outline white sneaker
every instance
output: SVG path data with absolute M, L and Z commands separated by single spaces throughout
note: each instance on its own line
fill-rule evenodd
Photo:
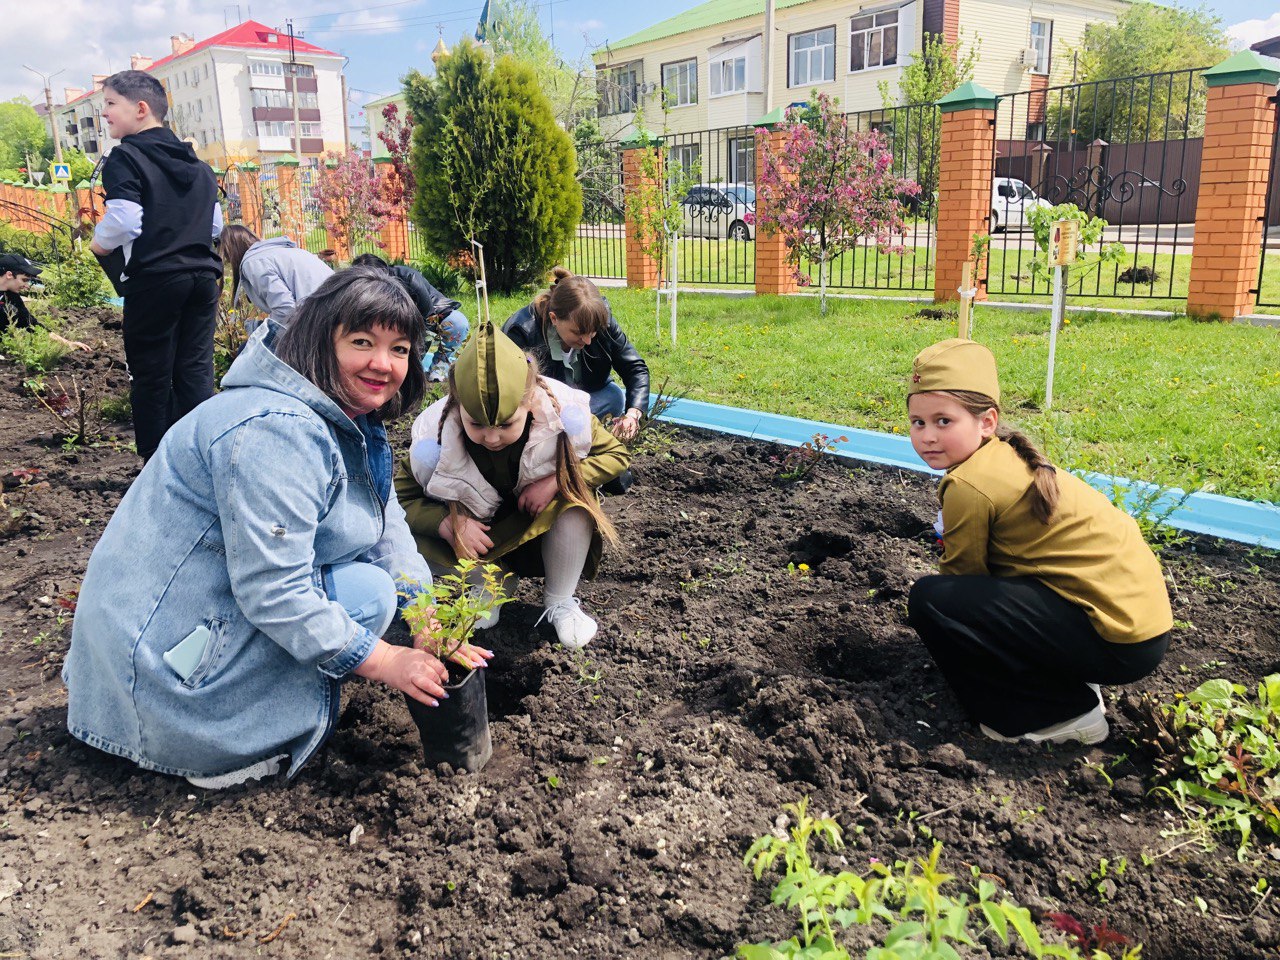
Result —
M 276 757 L 265 759 L 249 766 L 220 775 L 208 777 L 187 777 L 189 783 L 200 788 L 211 790 L 220 790 L 239 785 L 251 780 L 257 780 L 276 775 L 279 771 L 282 761 L 287 759 L 288 755 L 281 755 Z
M 1001 742 L 1011 743 L 1022 742 L 1043 743 L 1070 743 L 1077 742 L 1087 745 L 1099 743 L 1106 739 L 1109 734 L 1109 724 L 1105 718 L 1104 707 L 1100 704 L 1082 715 L 1039 730 L 1012 737 L 1001 735 L 985 725 L 980 725 L 981 732 L 989 738 Z
M 1106 709 L 1105 700 L 1101 690 L 1101 685 L 1094 683 L 1085 684 L 1094 691 L 1098 699 L 1099 704 L 1105 715 Z
M 575 596 L 564 600 L 558 601 L 545 608 L 535 627 L 547 618 L 555 628 L 559 641 L 566 648 L 576 650 L 585 647 L 596 635 L 598 628 L 597 623 L 581 609 L 581 603 Z
M 445 382 L 448 378 L 451 365 L 448 361 L 436 361 L 427 372 L 426 378 L 428 382 L 433 383 Z

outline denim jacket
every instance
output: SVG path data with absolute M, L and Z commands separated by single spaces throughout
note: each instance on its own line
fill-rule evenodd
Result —
M 353 559 L 372 563 L 389 572 L 409 597 L 431 580 L 396 499 L 382 489 L 391 469 L 391 452 L 380 425 L 353 423 L 332 399 L 275 356 L 270 347 L 281 328 L 270 322 L 259 327 L 222 382 L 222 391 L 175 424 L 126 494 L 92 553 L 81 589 L 63 678 L 68 688 L 68 728 L 79 740 L 157 771 L 179 775 L 217 775 L 281 753 L 291 754 L 291 777 L 327 738 L 337 717 L 340 681 L 368 657 L 377 639 L 326 596 L 321 568 Z M 202 624 L 212 635 L 198 664 L 184 681 L 162 657 Z

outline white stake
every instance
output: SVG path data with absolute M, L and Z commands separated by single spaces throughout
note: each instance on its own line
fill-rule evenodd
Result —
M 1055 265 L 1053 273 L 1051 324 L 1048 365 L 1044 408 L 1047 412 L 1052 406 L 1056 351 L 1056 338 L 1065 312 L 1065 286 L 1064 267 Z

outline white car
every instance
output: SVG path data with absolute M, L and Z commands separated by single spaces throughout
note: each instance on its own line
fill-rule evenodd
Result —
M 749 184 L 703 184 L 692 185 L 681 203 L 683 210 L 683 226 L 686 235 L 749 241 L 753 238 L 753 229 L 747 221 L 747 214 L 755 212 L 755 187 Z
M 1018 179 L 997 177 L 993 181 L 990 232 L 995 233 L 1001 230 L 1022 228 L 1027 226 L 1026 212 L 1036 207 L 1047 207 L 1051 206 L 1047 201 L 1040 197 L 1024 182 Z

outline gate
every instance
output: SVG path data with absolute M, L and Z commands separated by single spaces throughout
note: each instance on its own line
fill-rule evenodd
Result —
M 1280 180 L 1280 94 L 1273 98 L 1276 107 L 1270 163 L 1270 171 L 1262 227 L 1260 264 L 1257 286 L 1257 303 L 1259 307 L 1280 307 L 1280 190 L 1277 185 Z
M 619 142 L 596 139 L 577 143 L 577 177 L 582 189 L 583 214 L 573 239 L 567 267 L 573 273 L 599 279 L 620 279 L 626 277 L 625 254 L 625 207 L 623 189 L 622 152 Z
M 1206 99 L 1202 68 L 1024 91 L 998 97 L 992 147 L 995 173 L 992 189 L 988 291 L 994 295 L 1049 296 L 1051 285 L 1031 228 L 1033 208 L 1071 203 L 1108 224 L 1098 245 L 1082 254 L 1096 253 L 1104 245 L 1122 245 L 1122 261 L 1071 271 L 1067 293 L 1075 297 L 1185 299 L 1188 290 Z

